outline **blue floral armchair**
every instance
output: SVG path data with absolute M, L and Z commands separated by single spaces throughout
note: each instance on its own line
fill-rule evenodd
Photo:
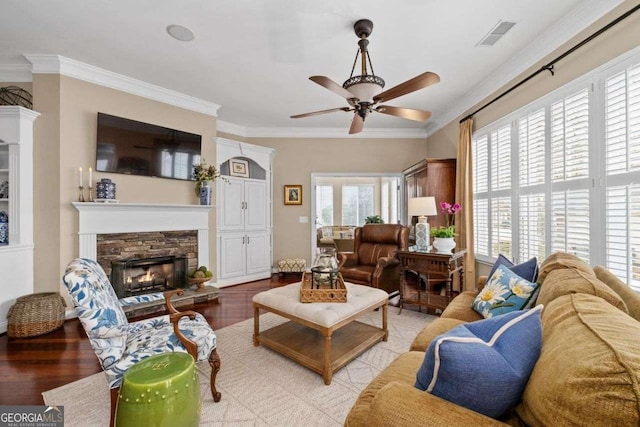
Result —
M 171 296 L 176 293 L 181 294 L 181 289 L 164 293 L 169 314 L 136 322 L 129 323 L 114 290 L 101 266 L 94 260 L 79 258 L 70 262 L 63 277 L 63 281 L 72 299 L 79 319 L 101 364 L 112 390 L 119 388 L 123 376 L 129 367 L 146 357 L 165 352 L 187 352 L 197 361 L 208 360 L 211 367 L 211 392 L 215 402 L 220 401 L 221 395 L 215 388 L 215 378 L 220 368 L 220 360 L 216 350 L 216 335 L 204 317 L 193 311 L 178 312 L 170 302 Z

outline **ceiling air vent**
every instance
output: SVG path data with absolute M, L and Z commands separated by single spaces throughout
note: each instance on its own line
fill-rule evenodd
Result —
M 515 24 L 515 22 L 499 21 L 497 25 L 492 28 L 487 35 L 486 35 L 478 42 L 476 46 L 492 46 L 508 32 Z

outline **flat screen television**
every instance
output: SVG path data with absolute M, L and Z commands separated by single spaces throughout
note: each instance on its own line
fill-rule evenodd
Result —
M 97 115 L 97 142 L 96 171 L 187 180 L 193 180 L 192 173 L 194 164 L 200 164 L 201 156 L 201 135 L 186 132 L 101 113 Z

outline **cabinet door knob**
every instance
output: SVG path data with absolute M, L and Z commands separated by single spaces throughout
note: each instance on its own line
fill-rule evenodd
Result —
M 247 236 L 247 243 L 248 245 L 250 241 L 250 237 L 248 236 Z

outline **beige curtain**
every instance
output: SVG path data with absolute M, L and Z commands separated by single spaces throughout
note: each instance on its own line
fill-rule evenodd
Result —
M 473 175 L 472 164 L 472 137 L 473 119 L 469 118 L 460 124 L 457 152 L 456 181 L 456 192 L 455 199 L 462 207 L 455 220 L 457 237 L 457 244 L 459 248 L 466 248 L 465 270 L 464 285 L 465 290 L 473 290 L 476 286 L 474 239 L 473 206 L 473 184 L 472 179 Z

